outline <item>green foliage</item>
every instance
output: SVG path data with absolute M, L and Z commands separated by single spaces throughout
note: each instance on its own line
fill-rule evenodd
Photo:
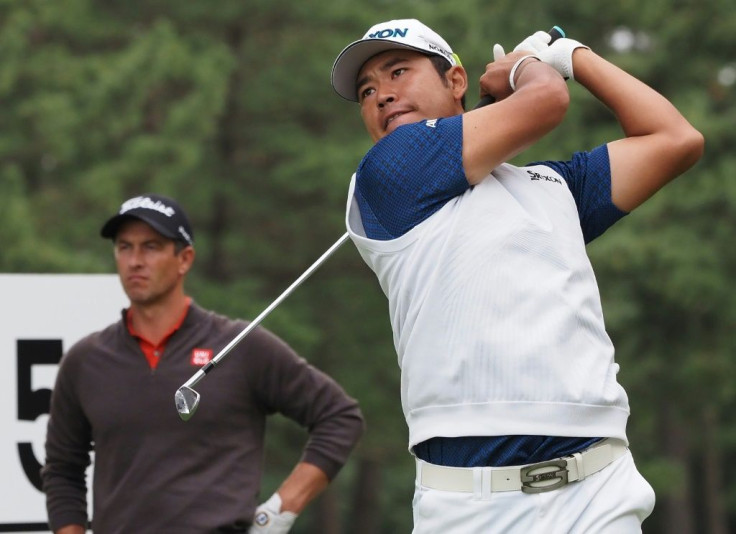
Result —
M 706 136 L 707 150 L 702 162 L 588 247 L 602 288 L 604 311 L 633 409 L 629 435 L 639 465 L 662 497 L 676 497 L 707 449 L 701 436 L 712 435 L 726 461 L 736 453 L 734 367 L 736 312 L 732 275 L 736 270 L 736 249 L 732 244 L 736 218 L 736 86 L 727 76 L 736 72 L 733 54 L 736 14 L 727 0 L 623 1 L 615 5 L 573 2 L 446 0 L 377 0 L 367 5 L 341 0 L 331 2 L 130 0 L 126 2 L 7 0 L 0 3 L 0 190 L 0 268 L 7 272 L 96 272 L 112 270 L 109 244 L 97 236 L 102 222 L 126 197 L 151 190 L 179 198 L 193 219 L 198 256 L 188 289 L 201 304 L 234 316 L 255 317 L 344 232 L 344 208 L 349 178 L 370 144 L 355 105 L 337 98 L 329 84 L 330 65 L 339 51 L 377 21 L 414 16 L 438 29 L 459 53 L 473 81 L 482 73 L 496 41 L 509 48 L 532 31 L 557 25 L 664 93 Z M 382 472 L 380 511 L 382 532 L 409 532 L 413 466 L 406 450 L 407 431 L 399 405 L 399 374 L 383 293 L 351 244 L 347 244 L 264 323 L 292 344 L 308 360 L 333 375 L 363 406 L 369 429 L 356 454 L 337 481 L 342 514 L 348 519 L 358 457 L 374 459 Z M 564 124 L 518 160 L 562 159 L 622 135 L 607 109 L 571 83 L 572 104 Z M 272 427 L 267 486 L 273 490 L 298 456 L 301 437 L 281 421 Z M 729 516 L 736 516 L 736 487 L 731 482 L 734 462 L 724 461 L 724 492 Z M 691 452 L 686 458 L 666 454 L 673 427 L 687 429 L 679 434 Z M 714 430 L 704 424 L 704 410 L 720 415 Z M 307 532 L 313 509 L 294 532 Z M 468 101 L 472 106 L 478 91 L 471 85 Z

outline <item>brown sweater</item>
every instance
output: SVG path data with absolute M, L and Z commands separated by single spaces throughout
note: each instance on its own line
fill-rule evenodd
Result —
M 77 342 L 62 359 L 52 398 L 46 445 L 46 463 L 42 471 L 50 526 L 53 530 L 68 524 L 87 524 L 85 471 L 90 461 L 89 452 L 94 449 L 93 528 L 97 534 L 124 533 L 193 533 L 246 531 L 257 505 L 263 469 L 265 422 L 268 415 L 279 412 L 310 431 L 301 459 L 321 468 L 331 479 L 337 474 L 363 431 L 363 418 L 357 403 L 332 379 L 304 361 L 286 344 L 264 328 L 255 328 L 196 388 L 202 397 L 197 413 L 187 423 L 179 419 L 174 402 L 174 392 L 199 369 L 191 363 L 193 349 L 211 349 L 214 356 L 248 324 L 229 319 L 192 304 L 183 325 L 171 337 L 157 368 L 153 371 L 122 320 Z

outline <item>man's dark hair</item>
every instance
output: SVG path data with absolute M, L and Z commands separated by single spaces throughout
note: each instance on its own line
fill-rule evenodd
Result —
M 174 254 L 177 255 L 185 248 L 190 245 L 187 243 L 183 241 L 179 240 L 174 240 Z
M 451 68 L 451 64 L 447 60 L 441 56 L 437 55 L 428 55 L 429 58 L 442 80 L 447 86 L 447 81 L 445 77 L 445 73 Z M 464 111 L 466 108 L 466 96 L 464 93 L 461 101 Z

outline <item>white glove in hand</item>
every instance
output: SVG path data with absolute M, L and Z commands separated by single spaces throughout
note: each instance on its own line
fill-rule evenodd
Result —
M 282 502 L 278 493 L 274 493 L 266 502 L 258 506 L 255 512 L 253 523 L 249 530 L 249 534 L 284 534 L 288 533 L 297 517 L 297 514 L 287 511 L 281 511 Z
M 515 47 L 514 51 L 526 51 L 536 54 L 544 63 L 548 64 L 554 68 L 566 79 L 574 79 L 572 57 L 573 51 L 577 48 L 589 48 L 589 47 L 575 40 L 566 38 L 560 38 L 550 44 L 551 37 L 548 32 L 538 31 L 528 37 Z
M 503 47 L 499 44 L 495 44 L 493 48 L 493 55 L 494 61 L 497 61 L 502 58 L 505 57 L 505 52 Z
M 541 31 L 537 31 L 518 44 L 514 49 L 514 51 L 524 51 L 534 53 L 538 53 L 548 48 L 552 36 L 547 32 Z

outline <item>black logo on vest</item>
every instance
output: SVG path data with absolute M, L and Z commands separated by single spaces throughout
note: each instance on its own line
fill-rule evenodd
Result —
M 530 177 L 532 181 L 542 181 L 551 182 L 555 183 L 562 184 L 562 179 L 552 176 L 545 175 L 534 171 L 526 170 Z

